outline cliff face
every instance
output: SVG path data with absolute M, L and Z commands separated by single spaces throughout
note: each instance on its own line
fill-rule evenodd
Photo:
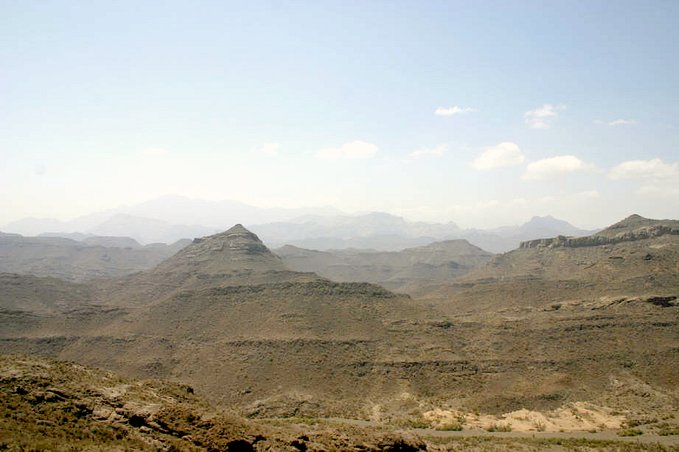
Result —
M 546 247 L 551 248 L 564 247 L 568 247 L 572 248 L 605 245 L 647 239 L 657 237 L 664 235 L 679 235 L 679 227 L 670 225 L 660 224 L 655 225 L 643 226 L 636 229 L 630 230 L 613 235 L 603 234 L 597 234 L 585 237 L 571 237 L 559 236 L 552 238 L 527 241 L 520 244 L 520 248 L 541 248 Z

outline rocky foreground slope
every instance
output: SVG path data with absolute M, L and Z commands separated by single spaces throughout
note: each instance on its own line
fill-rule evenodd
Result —
M 408 451 L 427 450 L 427 445 L 415 435 L 345 426 L 341 429 L 324 426 L 276 426 L 248 420 L 213 408 L 193 393 L 192 387 L 158 380 L 129 380 L 108 372 L 68 362 L 61 362 L 38 357 L 0 355 L 0 450 L 138 450 L 235 451 L 280 450 L 301 451 L 310 450 Z

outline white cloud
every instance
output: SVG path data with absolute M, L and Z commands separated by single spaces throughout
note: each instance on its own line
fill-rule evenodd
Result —
M 353 141 L 355 142 L 346 143 L 337 148 L 326 148 L 321 150 L 316 153 L 316 157 L 323 160 L 354 159 L 368 159 L 374 157 L 379 148 L 377 145 L 362 141 Z
M 274 156 L 278 155 L 279 151 L 280 145 L 279 143 L 265 143 L 260 147 L 259 152 L 264 154 L 268 156 Z
M 445 144 L 440 144 L 432 148 L 425 148 L 416 150 L 409 154 L 412 159 L 417 159 L 425 157 L 439 157 L 443 155 L 447 150 L 448 146 Z
M 613 179 L 664 179 L 668 178 L 679 177 L 679 163 L 665 163 L 659 158 L 648 160 L 633 160 L 623 162 L 611 169 L 609 176 Z
M 525 180 L 539 180 L 565 173 L 569 173 L 588 170 L 593 168 L 593 165 L 587 164 L 580 159 L 572 155 L 564 155 L 544 159 L 533 162 L 527 165 L 526 170 L 522 177 Z
M 614 126 L 631 125 L 636 124 L 636 121 L 631 119 L 618 119 L 610 121 L 605 121 L 598 119 L 597 119 L 593 121 L 593 123 L 599 125 L 606 125 L 616 127 Z
M 521 163 L 525 160 L 525 157 L 517 144 L 510 142 L 503 142 L 495 146 L 489 148 L 485 151 L 471 163 L 472 167 L 478 170 L 486 170 L 517 165 Z
M 474 108 L 468 107 L 450 106 L 452 107 L 439 107 L 435 110 L 434 114 L 441 116 L 452 116 L 457 114 L 461 114 L 478 111 Z
M 617 119 L 606 123 L 610 126 L 633 125 L 637 122 L 635 120 L 627 119 Z
M 544 105 L 534 110 L 527 111 L 524 115 L 525 122 L 532 128 L 541 129 L 545 129 L 551 127 L 551 120 L 558 115 L 557 111 L 566 108 L 563 106 L 555 106 L 551 104 L 544 104 Z

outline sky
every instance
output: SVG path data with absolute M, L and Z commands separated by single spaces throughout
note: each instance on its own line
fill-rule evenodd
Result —
M 263 207 L 332 206 L 347 212 L 385 211 L 414 220 L 455 222 L 464 227 L 489 227 L 520 223 L 535 215 L 554 215 L 581 227 L 602 227 L 633 213 L 653 218 L 679 218 L 679 1 L 241 1 L 100 1 L 0 0 L 0 225 L 25 217 L 67 219 L 172 193 L 207 200 L 235 200 Z

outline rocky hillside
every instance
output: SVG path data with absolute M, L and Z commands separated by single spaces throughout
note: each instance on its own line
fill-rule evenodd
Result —
M 120 280 L 99 283 L 89 294 L 91 304 L 64 306 L 59 310 L 38 313 L 18 310 L 4 320 L 21 325 L 20 329 L 8 327 L 0 336 L 5 351 L 38 352 L 110 368 L 131 375 L 169 377 L 191 382 L 213 400 L 236 405 L 263 415 L 281 409 L 287 414 L 299 409 L 299 404 L 309 405 L 308 412 L 318 412 L 337 404 L 336 413 L 346 412 L 346 407 L 359 402 L 364 392 L 355 392 L 355 377 L 344 372 L 331 376 L 337 366 L 349 369 L 358 362 L 372 362 L 392 355 L 384 345 L 401 341 L 387 339 L 402 319 L 422 318 L 406 296 L 398 296 L 378 286 L 362 283 L 336 283 L 308 274 L 291 271 L 252 234 L 239 225 L 223 233 L 198 240 L 155 268 Z M 46 279 L 31 280 L 37 289 L 47 284 Z M 408 350 L 405 343 L 399 349 Z
M 488 296 L 492 292 L 502 292 L 506 294 L 501 303 L 503 307 L 531 304 L 546 305 L 557 301 L 602 299 L 607 298 L 648 298 L 679 295 L 679 235 L 674 233 L 677 221 L 649 220 L 636 216 L 632 216 L 594 235 L 576 239 L 555 238 L 529 243 L 519 249 L 494 257 L 484 268 L 476 270 L 449 284 L 443 284 L 429 293 L 429 297 L 464 301 L 475 304 L 476 309 L 492 310 L 497 308 L 499 301 Z
M 593 235 L 584 237 L 574 237 L 558 236 L 554 238 L 532 240 L 521 243 L 520 248 L 557 247 L 585 247 L 616 244 L 623 242 L 631 242 L 658 237 L 665 235 L 679 235 L 679 221 L 675 220 L 652 220 L 644 218 L 638 215 L 633 215 Z
M 196 395 L 190 386 L 155 380 L 134 381 L 94 368 L 32 356 L 0 356 L 0 450 L 186 450 L 195 451 L 316 450 L 408 451 L 427 450 L 427 445 L 414 434 L 400 434 L 374 428 L 370 429 L 345 426 L 341 429 L 324 426 L 276 426 L 248 420 L 213 408 Z
M 206 237 L 194 239 L 191 244 L 153 268 L 124 278 L 99 284 L 98 299 L 108 303 L 112 302 L 126 304 L 130 302 L 149 304 L 182 290 L 212 288 L 216 287 L 271 283 L 291 281 L 312 281 L 320 279 L 317 275 L 294 272 L 287 268 L 280 258 L 268 249 L 257 236 L 238 224 L 224 232 Z
M 161 264 L 153 270 L 156 274 L 179 273 L 193 273 L 204 275 L 224 274 L 233 271 L 249 270 L 255 272 L 284 271 L 285 267 L 278 257 L 269 251 L 257 236 L 238 224 L 224 232 L 207 237 L 194 239 L 192 244 Z

